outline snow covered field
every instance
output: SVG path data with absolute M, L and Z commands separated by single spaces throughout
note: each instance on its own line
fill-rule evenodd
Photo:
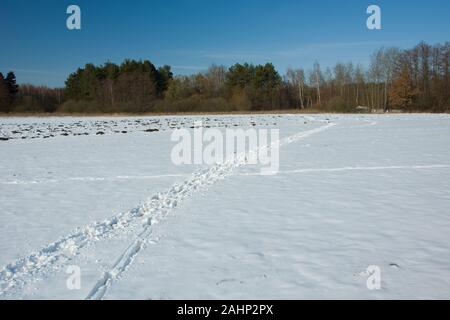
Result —
M 255 115 L 251 116 L 204 116 L 104 118 L 0 118 L 0 200 L 0 299 L 229 299 L 289 299 L 336 298 L 376 299 L 415 298 L 448 299 L 450 291 L 450 115 Z M 199 165 L 175 166 L 171 160 L 171 131 L 176 128 L 191 128 L 196 120 L 202 120 L 205 126 L 217 128 L 278 128 L 280 132 L 280 172 L 273 176 L 261 175 L 258 166 L 238 162 L 213 166 Z M 381 269 L 381 289 L 369 290 L 365 284 L 370 274 L 365 270 L 373 264 Z M 79 266 L 81 273 L 81 289 L 69 290 L 66 283 L 71 274 L 66 273 L 68 266 Z

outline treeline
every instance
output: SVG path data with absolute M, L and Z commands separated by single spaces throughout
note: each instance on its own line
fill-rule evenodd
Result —
M 19 86 L 16 82 L 16 77 L 14 72 L 9 72 L 5 78 L 1 72 L 0 75 L 0 113 L 8 113 L 12 112 L 27 113 L 52 113 L 58 110 L 64 100 L 64 89 L 56 89 L 43 86 L 37 86 L 26 84 Z
M 83 68 L 79 69 L 67 78 L 65 90 L 65 101 L 58 110 L 65 112 L 130 112 L 135 113 L 152 111 L 155 102 L 163 99 L 166 92 L 173 77 L 170 66 L 164 66 L 157 69 L 152 63 L 146 60 L 145 61 L 125 60 L 120 66 L 109 62 L 101 66 L 96 67 L 92 64 L 88 64 Z
M 270 62 L 264 65 L 236 64 L 229 68 L 213 65 L 208 70 L 189 76 L 173 76 L 170 66 L 156 67 L 149 61 L 126 60 L 120 66 L 109 62 L 99 66 L 88 64 L 69 76 L 63 89 L 52 89 L 27 85 L 16 86 L 14 74 L 10 73 L 0 81 L 0 112 L 40 112 L 93 113 L 196 112 L 257 111 L 287 109 L 299 109 L 329 112 L 355 112 L 392 111 L 396 110 L 408 112 L 450 112 L 450 86 L 449 77 L 450 43 L 430 45 L 423 42 L 411 49 L 383 48 L 373 53 L 370 64 L 367 69 L 352 63 L 338 63 L 333 67 L 322 68 L 318 62 L 310 70 L 289 68 L 282 77 Z

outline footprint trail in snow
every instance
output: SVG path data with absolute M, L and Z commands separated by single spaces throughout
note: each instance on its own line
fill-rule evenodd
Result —
M 325 125 L 311 130 L 301 132 L 244 154 L 237 155 L 234 160 L 215 165 L 208 169 L 195 173 L 188 179 L 181 183 L 177 183 L 165 192 L 159 193 L 140 206 L 100 222 L 95 222 L 83 228 L 75 230 L 75 232 L 52 243 L 38 251 L 7 265 L 0 270 L 0 297 L 20 293 L 24 287 L 58 270 L 73 259 L 84 248 L 94 244 L 95 242 L 131 232 L 137 228 L 142 226 L 141 221 L 145 218 L 145 223 L 143 229 L 108 272 L 105 272 L 85 299 L 101 299 L 106 293 L 111 284 L 120 277 L 123 272 L 127 270 L 141 250 L 145 247 L 151 233 L 151 226 L 164 218 L 169 212 L 177 207 L 184 199 L 193 195 L 199 190 L 203 189 L 212 184 L 233 174 L 236 169 L 247 164 L 249 156 L 264 149 L 270 149 L 274 146 L 280 146 L 294 142 L 325 130 L 335 125 L 333 122 Z

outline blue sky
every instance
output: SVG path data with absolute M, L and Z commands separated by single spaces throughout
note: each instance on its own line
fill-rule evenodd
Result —
M 237 62 L 274 63 L 280 73 L 284 73 L 288 66 L 310 68 L 316 60 L 324 67 L 340 62 L 352 62 L 367 65 L 371 54 L 376 48 L 394 46 L 409 48 L 423 40 L 430 43 L 450 41 L 450 1 L 446 0 L 369 0 L 318 0 L 314 1 L 292 0 L 128 0 L 69 0 L 44 0 L 40 1 L 12 0 L 0 0 L 0 71 L 4 73 L 10 70 L 15 70 L 19 83 L 45 84 L 51 86 L 62 86 L 68 74 L 88 62 L 99 64 L 109 61 L 120 63 L 124 58 L 148 59 L 158 66 L 165 64 L 171 65 L 175 74 L 190 74 L 203 70 L 213 63 L 229 66 Z M 71 4 L 80 5 L 82 13 L 82 31 L 69 31 L 66 27 L 66 8 Z M 371 31 L 366 28 L 366 10 L 369 4 L 378 4 L 382 10 L 382 30 Z

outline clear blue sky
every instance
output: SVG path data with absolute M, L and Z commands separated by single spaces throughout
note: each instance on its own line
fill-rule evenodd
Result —
M 368 64 L 370 54 L 378 47 L 387 46 L 410 47 L 423 40 L 430 43 L 450 41 L 450 0 L 325 0 L 308 1 L 298 0 L 130 0 L 69 0 L 43 0 L 39 1 L 11 0 L 0 0 L 0 69 L 3 73 L 12 70 L 16 72 L 19 83 L 45 84 L 51 86 L 62 86 L 68 74 L 88 62 L 99 64 L 109 61 L 120 63 L 124 58 L 148 59 L 156 65 L 170 64 L 175 74 L 191 74 L 207 68 L 212 63 L 230 65 L 236 62 L 251 62 L 256 63 L 273 62 L 281 74 L 288 66 L 310 68 L 316 60 L 324 67 L 330 66 L 339 61 Z M 80 5 L 82 13 L 82 31 L 69 31 L 66 27 L 66 7 L 71 4 Z M 366 27 L 366 9 L 371 3 L 381 6 L 383 30 L 369 31 Z

